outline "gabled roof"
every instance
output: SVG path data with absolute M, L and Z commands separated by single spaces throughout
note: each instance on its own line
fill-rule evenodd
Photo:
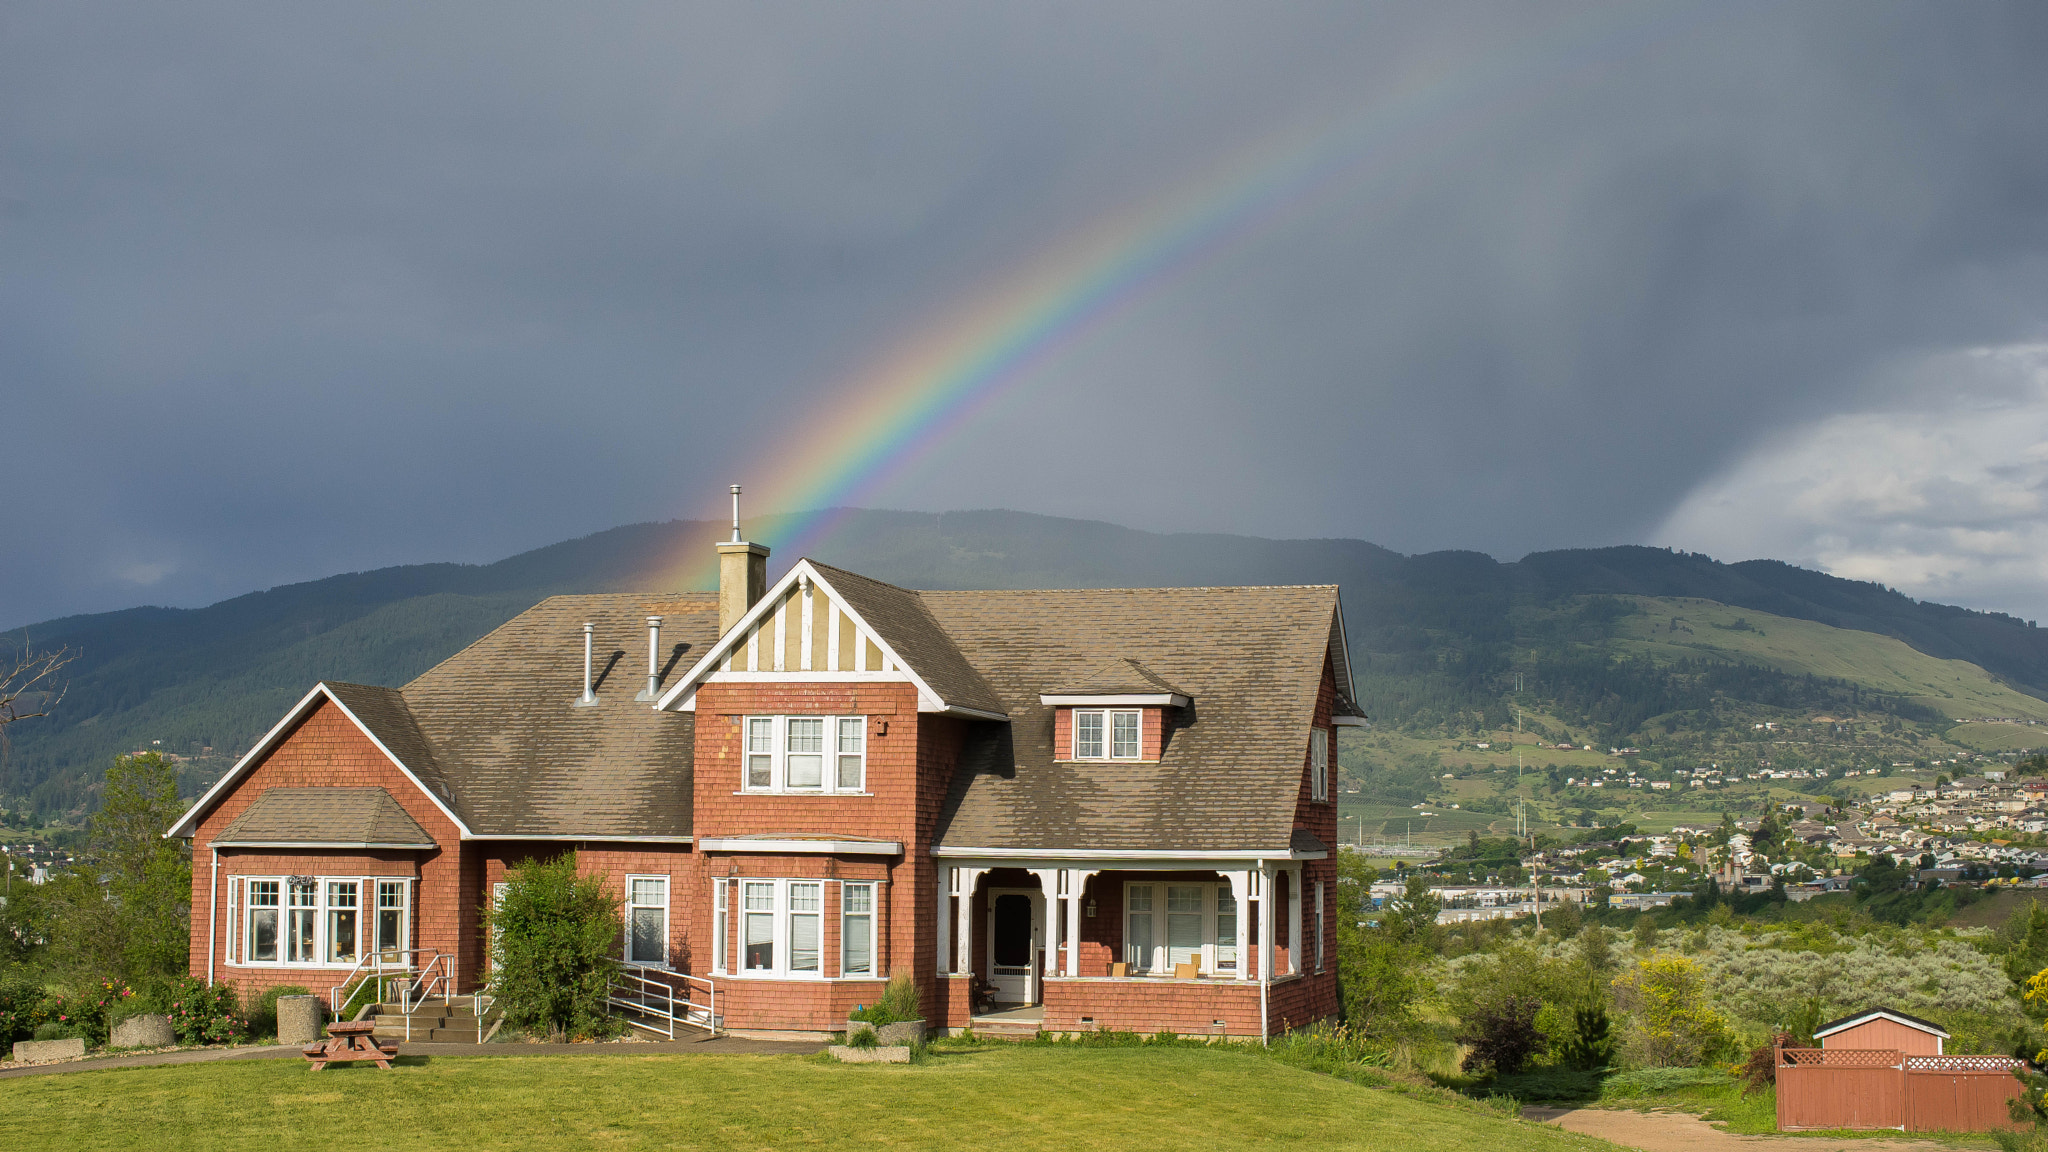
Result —
M 309 847 L 385 849 L 432 849 L 437 843 L 382 787 L 335 788 L 268 788 L 210 843 L 216 847 Z
M 454 793 L 433 754 L 432 747 L 411 716 L 398 691 L 382 687 L 324 681 L 314 686 L 266 735 L 185 812 L 164 835 L 169 839 L 195 836 L 199 822 L 250 771 L 323 702 L 331 702 L 383 752 L 387 759 L 466 835 L 469 829 L 454 805 Z
M 1001 698 L 977 669 L 963 655 L 923 602 L 926 595 L 802 558 L 772 587 L 662 695 L 655 707 L 663 709 L 692 707 L 687 701 L 696 686 L 714 674 L 720 661 L 802 581 L 814 581 L 841 606 L 919 689 L 921 711 L 949 712 L 989 719 L 1004 719 Z
M 1323 673 L 1337 661 L 1337 590 L 1332 586 L 1014 591 L 923 592 L 921 598 L 935 619 L 998 693 L 1011 723 L 970 725 L 966 750 L 942 812 L 937 842 L 944 849 L 1269 852 L 1283 859 L 1296 849 L 1293 820 Z M 1111 662 L 1130 659 L 1195 699 L 1192 707 L 1180 710 L 1157 762 L 1055 760 L 1052 742 L 1054 708 L 1040 702 L 1043 685 L 1085 681 Z
M 1816 1040 L 1879 1018 L 1888 1020 L 1947 1039 L 1951 1034 L 1935 1023 L 1885 1007 L 1874 1007 L 1858 1013 L 1825 1023 L 1815 1030 L 1813 1034 Z
M 402 701 L 432 744 L 438 765 L 460 801 L 470 838 L 600 839 L 681 842 L 692 836 L 694 716 L 658 711 L 637 696 L 646 686 L 647 616 L 662 615 L 660 656 L 669 677 L 717 640 L 718 611 L 715 593 L 569 595 L 550 597 L 405 685 Z M 573 706 L 582 689 L 582 625 L 594 623 L 594 673 L 599 679 L 596 707 Z

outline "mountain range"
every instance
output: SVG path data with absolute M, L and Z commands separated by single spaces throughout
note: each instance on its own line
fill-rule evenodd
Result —
M 2048 633 L 2015 617 L 1914 600 L 1893 590 L 1768 560 L 1724 564 L 1704 555 L 1636 546 L 1540 552 L 1510 563 L 1465 550 L 1406 555 L 1356 539 L 1273 540 L 1221 534 L 1154 534 L 1103 523 L 1004 511 L 925 513 L 849 510 L 815 551 L 818 559 L 908 587 L 929 589 L 1335 583 L 1341 588 L 1363 703 L 1385 724 L 1429 723 L 1463 711 L 1498 711 L 1516 673 L 1548 675 L 1555 699 L 1615 692 L 1564 668 L 1560 652 L 1624 639 L 1623 617 L 1640 616 L 1639 598 L 1687 598 L 1893 639 L 1930 658 L 1974 664 L 1995 684 L 2032 698 L 2048 697 Z M 317 679 L 400 685 L 549 594 L 708 587 L 711 546 L 727 529 L 705 521 L 630 524 L 483 565 L 420 564 L 340 575 L 244 595 L 199 609 L 148 607 L 56 619 L 5 634 L 9 643 L 76 649 L 67 695 L 52 716 L 16 724 L 0 770 L 0 797 L 52 813 L 86 806 L 107 761 L 116 754 L 151 746 L 191 758 L 191 785 L 203 783 L 263 733 Z M 1865 687 L 1899 714 L 1939 718 L 1941 703 L 1907 698 L 1915 690 L 1873 678 Z M 1716 649 L 1716 658 L 1800 670 L 1799 659 Z M 795 519 L 766 517 L 749 526 L 754 537 L 774 541 L 796 528 Z M 1604 721 L 1612 736 L 1624 739 L 1640 708 Z

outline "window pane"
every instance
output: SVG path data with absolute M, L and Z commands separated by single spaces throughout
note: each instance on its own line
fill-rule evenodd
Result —
M 636 878 L 631 881 L 631 903 L 638 905 L 666 905 L 666 881 L 660 878 Z
M 772 788 L 772 759 L 769 755 L 757 754 L 750 754 L 747 759 L 747 788 Z
M 1076 758 L 1101 758 L 1103 754 L 1102 712 L 1096 711 L 1076 711 L 1074 715 L 1075 733 L 1075 743 L 1074 754 Z
M 815 754 L 791 754 L 787 759 L 787 786 L 791 788 L 815 789 L 821 787 L 823 757 Z
M 838 752 L 843 753 L 861 753 L 864 749 L 864 718 L 850 717 L 838 720 Z
M 748 723 L 748 751 L 752 753 L 773 753 L 773 720 L 768 718 L 749 718 Z
M 768 970 L 773 968 L 773 913 L 745 913 L 745 952 L 744 967 L 749 970 Z
M 872 968 L 871 933 L 871 921 L 867 915 L 846 917 L 842 927 L 844 947 L 843 975 L 860 975 L 869 974 Z
M 251 881 L 248 886 L 248 900 L 251 907 L 266 906 L 276 906 L 279 901 L 279 881 Z
M 838 758 L 838 770 L 836 787 L 842 790 L 856 791 L 863 786 L 862 757 L 855 755 L 843 755 Z
M 294 906 L 288 909 L 286 940 L 286 961 L 292 963 L 315 963 L 314 945 L 316 922 L 316 912 L 314 908 Z
M 1231 888 L 1224 886 L 1216 889 L 1217 902 L 1216 921 L 1216 954 L 1218 967 L 1235 969 L 1237 950 L 1235 945 L 1237 917 L 1235 899 Z
M 814 972 L 819 970 L 820 936 L 821 917 L 815 914 L 794 914 L 791 918 L 790 969 L 794 971 Z
M 1168 910 L 1172 912 L 1193 912 L 1198 913 L 1204 911 L 1204 888 L 1199 886 L 1172 885 L 1167 888 Z
M 629 959 L 643 963 L 659 963 L 664 959 L 666 918 L 664 909 L 652 907 L 637 907 L 632 910 L 631 954 Z
M 1153 891 L 1150 885 L 1130 886 L 1127 890 L 1127 899 L 1129 903 L 1129 910 L 1149 912 L 1152 910 L 1152 895 Z
M 1127 917 L 1128 924 L 1126 940 L 1126 961 L 1134 970 L 1143 971 L 1150 968 L 1153 944 L 1153 918 L 1149 908 L 1143 911 L 1133 910 Z
M 872 933 L 873 886 L 866 884 L 844 884 L 842 888 L 842 975 L 866 975 L 873 973 Z
M 1136 758 L 1140 755 L 1139 732 L 1139 714 L 1135 712 L 1118 712 L 1112 714 L 1113 730 L 1112 756 L 1118 758 Z
M 789 718 L 788 725 L 788 751 L 792 753 L 823 753 L 824 719 L 817 717 Z
M 376 949 L 381 953 L 398 951 L 403 948 L 402 937 L 402 912 L 396 909 L 380 908 L 378 912 Z
M 819 911 L 821 904 L 821 883 L 794 883 L 790 885 L 790 906 L 792 911 L 805 912 Z
M 274 907 L 252 908 L 250 916 L 250 959 L 260 961 L 276 961 L 278 957 L 278 910 Z M 274 884 L 271 904 L 275 903 Z
M 357 912 L 352 909 L 331 909 L 328 914 L 327 961 L 332 962 L 352 962 L 357 959 L 356 946 L 356 934 Z
M 774 884 L 767 882 L 746 882 L 744 886 L 744 908 L 749 911 L 772 911 L 774 907 Z
M 1201 914 L 1176 913 L 1170 912 L 1167 918 L 1169 964 L 1175 965 L 1199 960 L 1204 941 L 1203 926 L 1205 918 Z
M 327 883 L 327 902 L 330 908 L 355 908 L 358 902 L 359 884 L 353 880 Z

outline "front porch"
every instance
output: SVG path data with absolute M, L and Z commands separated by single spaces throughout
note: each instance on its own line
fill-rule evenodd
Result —
M 1173 1032 L 1189 1036 L 1261 1036 L 1287 1024 L 1272 1010 L 1276 999 L 1288 1003 L 1287 1020 L 1300 1025 L 1335 1011 L 1334 976 L 1325 970 L 1324 910 L 1328 890 L 1319 857 L 1254 861 L 1209 857 L 1162 857 L 1108 861 L 968 859 L 942 862 L 939 954 L 949 984 L 946 1026 L 991 1034 L 1094 1031 Z M 1329 995 L 1308 994 L 1296 984 L 1328 984 Z

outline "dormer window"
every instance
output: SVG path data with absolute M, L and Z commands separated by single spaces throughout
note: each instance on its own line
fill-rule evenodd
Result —
M 1142 747 L 1142 713 L 1136 709 L 1090 709 L 1076 708 L 1073 712 L 1073 759 L 1140 759 Z

